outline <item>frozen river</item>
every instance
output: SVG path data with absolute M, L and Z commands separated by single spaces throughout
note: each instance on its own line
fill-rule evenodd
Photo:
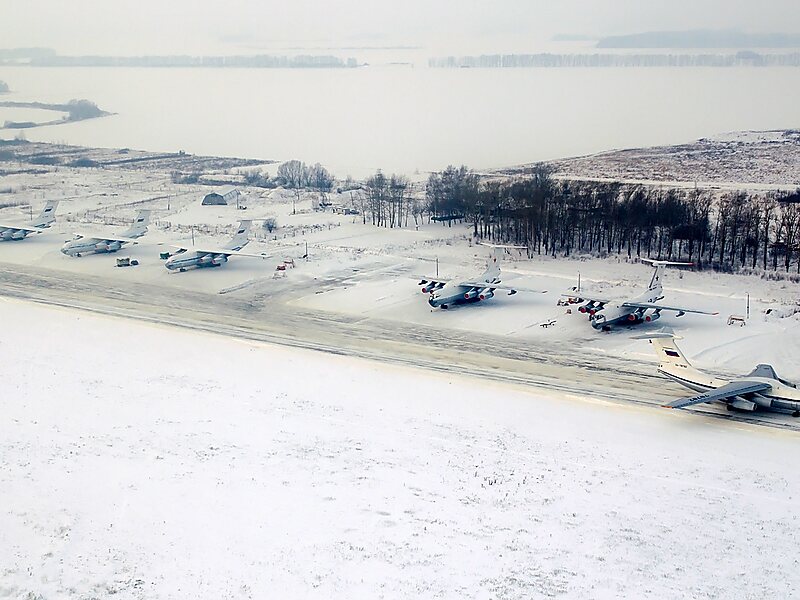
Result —
M 87 98 L 116 115 L 103 119 L 26 131 L 27 139 L 88 145 L 249 157 L 280 160 L 294 158 L 327 164 L 339 176 L 362 176 L 378 168 L 410 174 L 462 163 L 477 169 L 503 166 L 619 148 L 683 142 L 725 131 L 799 127 L 796 99 L 800 91 L 800 78 L 792 68 L 470 69 L 440 69 L 400 65 L 334 70 L 287 69 L 61 68 L 0 67 L 0 78 L 14 90 L 2 99 L 63 102 L 73 98 Z M 17 131 L 3 131 L 0 135 L 13 138 Z

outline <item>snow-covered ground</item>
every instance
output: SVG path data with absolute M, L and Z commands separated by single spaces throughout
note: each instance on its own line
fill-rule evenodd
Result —
M 794 191 L 800 184 L 800 130 L 774 130 L 770 131 L 735 131 L 677 145 L 607 151 L 596 154 L 555 160 L 549 163 L 559 177 L 623 182 L 647 185 L 669 185 L 675 187 L 727 190 L 747 190 L 759 192 L 782 190 Z M 518 172 L 532 165 L 500 171 L 505 172 Z
M 247 342 L 0 299 L 3 393 L 0 400 L 0 597 L 15 598 L 449 598 L 791 598 L 800 593 L 798 496 L 800 479 L 794 466 L 797 433 L 713 420 L 686 413 L 606 403 L 589 398 L 524 389 L 357 360 Z
M 629 339 L 635 333 L 671 326 L 684 337 L 683 348 L 700 367 L 729 373 L 747 373 L 757 362 L 770 362 L 786 377 L 800 380 L 800 316 L 795 315 L 800 287 L 791 281 L 767 281 L 756 277 L 670 269 L 664 277 L 666 303 L 719 312 L 715 317 L 688 314 L 681 318 L 665 313 L 660 322 L 603 335 L 591 329 L 585 317 L 555 305 L 561 294 L 577 283 L 579 272 L 583 290 L 621 301 L 638 293 L 650 278 L 650 267 L 628 260 L 505 256 L 503 264 L 505 282 L 549 291 L 545 294 L 498 295 L 491 301 L 444 311 L 431 311 L 412 274 L 433 274 L 438 264 L 440 275 L 462 274 L 473 279 L 485 266 L 487 249 L 469 243 L 469 227 L 429 224 L 401 229 L 378 228 L 362 222 L 361 216 L 312 211 L 312 194 L 281 190 L 243 189 L 242 210 L 232 206 L 200 206 L 208 187 L 172 184 L 167 174 L 147 171 L 60 168 L 45 174 L 19 174 L 5 178 L 16 191 L 1 198 L 22 203 L 0 209 L 0 221 L 22 221 L 39 209 L 44 198 L 60 198 L 59 221 L 45 232 L 20 242 L 0 242 L 0 262 L 94 276 L 101 285 L 124 286 L 133 283 L 155 284 L 180 292 L 185 290 L 227 294 L 239 300 L 277 302 L 300 308 L 431 327 L 501 335 L 536 342 L 558 343 L 585 354 L 622 356 L 638 360 L 653 360 L 647 344 Z M 193 226 L 196 244 L 218 246 L 228 240 L 240 218 L 257 219 L 253 239 L 246 250 L 270 254 L 267 260 L 235 258 L 221 268 L 179 273 L 168 273 L 158 255 L 170 247 L 158 244 L 191 244 Z M 66 257 L 58 249 L 76 231 L 122 231 L 142 206 L 153 210 L 151 230 L 139 243 L 113 255 Z M 745 328 L 726 326 L 728 315 L 746 315 L 749 294 L 751 318 Z M 141 263 L 130 270 L 114 268 L 115 257 L 128 255 Z M 294 259 L 296 266 L 279 279 L 275 268 L 286 259 Z M 271 234 L 261 228 L 259 219 L 275 218 L 279 227 Z M 553 327 L 541 328 L 541 323 L 555 320 Z

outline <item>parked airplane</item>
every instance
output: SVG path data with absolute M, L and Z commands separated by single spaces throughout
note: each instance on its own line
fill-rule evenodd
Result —
M 29 224 L 22 225 L 18 224 L 14 224 L 0 223 L 0 241 L 10 241 L 21 240 L 31 233 L 41 233 L 43 229 L 49 227 L 55 220 L 55 213 L 59 201 L 56 200 L 52 201 L 47 201 L 38 217 Z
M 656 303 L 664 298 L 661 279 L 666 266 L 691 266 L 692 263 L 684 263 L 643 259 L 654 267 L 653 275 L 646 291 L 630 300 L 605 308 L 611 301 L 607 299 L 585 295 L 581 292 L 563 295 L 575 298 L 577 293 L 580 302 L 585 302 L 577 311 L 589 315 L 590 324 L 596 329 L 607 331 L 614 325 L 626 324 L 631 325 L 654 321 L 660 318 L 662 310 L 676 312 L 678 317 L 688 313 L 715 315 L 719 313 L 679 307 L 671 306 Z
M 270 257 L 265 254 L 256 254 L 241 252 L 241 250 L 249 241 L 248 237 L 252 221 L 247 219 L 240 222 L 237 232 L 233 238 L 226 244 L 219 248 L 205 248 L 178 246 L 173 246 L 179 250 L 164 263 L 167 270 L 183 272 L 189 268 L 218 267 L 227 262 L 230 256 L 239 256 L 260 258 L 265 259 Z
M 510 296 L 521 291 L 544 293 L 546 290 L 534 290 L 501 284 L 501 273 L 498 258 L 499 251 L 512 248 L 522 249 L 526 247 L 499 245 L 483 243 L 481 245 L 491 248 L 490 256 L 487 262 L 486 270 L 480 275 L 473 279 L 461 280 L 424 276 L 418 284 L 422 286 L 422 292 L 429 295 L 428 303 L 431 307 L 447 309 L 449 306 L 491 299 L 494 295 L 495 290 L 507 290 Z
M 137 239 L 143 236 L 147 231 L 151 211 L 144 209 L 139 211 L 135 220 L 131 227 L 119 236 L 112 235 L 95 237 L 82 234 L 76 234 L 75 238 L 65 243 L 61 249 L 62 253 L 69 256 L 80 257 L 86 254 L 115 252 L 121 249 L 123 245 L 130 243 L 135 244 Z
M 702 393 L 698 395 L 673 401 L 663 406 L 670 408 L 684 408 L 699 404 L 720 401 L 725 403 L 729 410 L 740 410 L 745 411 L 768 410 L 783 412 L 791 412 L 794 417 L 800 417 L 800 390 L 796 385 L 778 377 L 773 367 L 767 364 L 759 364 L 747 376 L 730 381 L 716 378 L 693 368 L 675 343 L 676 337 L 671 333 L 661 332 L 636 337 L 639 339 L 648 339 L 655 349 L 660 361 L 658 371 L 688 388 Z

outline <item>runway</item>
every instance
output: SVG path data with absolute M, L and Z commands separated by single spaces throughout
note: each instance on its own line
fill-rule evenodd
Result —
M 102 277 L 0 262 L 0 296 L 89 311 L 112 316 L 192 329 L 222 335 L 426 369 L 456 376 L 478 377 L 507 384 L 559 390 L 608 402 L 649 406 L 669 414 L 661 405 L 687 391 L 657 375 L 653 364 L 566 348 L 563 344 L 534 342 L 495 335 L 429 327 L 372 317 L 361 317 L 297 307 L 288 302 L 293 296 L 284 289 L 279 297 L 268 292 L 269 286 L 253 285 L 242 291 L 222 295 L 150 284 L 113 280 Z M 768 413 L 752 415 L 726 412 L 721 406 L 702 406 L 681 413 L 687 418 L 711 417 L 783 429 L 800 430 L 800 422 L 787 415 Z M 331 286 L 331 279 L 314 284 Z

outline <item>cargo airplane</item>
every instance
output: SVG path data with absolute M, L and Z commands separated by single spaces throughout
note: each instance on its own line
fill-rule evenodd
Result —
M 80 257 L 87 254 L 100 253 L 109 253 L 118 251 L 126 244 L 136 244 L 138 238 L 142 237 L 147 231 L 150 215 L 150 210 L 139 211 L 133 224 L 119 236 L 107 235 L 91 236 L 83 234 L 76 234 L 75 238 L 65 243 L 61 249 L 62 253 L 69 256 Z
M 795 417 L 800 417 L 800 390 L 796 385 L 778 377 L 773 367 L 767 364 L 759 364 L 747 375 L 730 381 L 717 378 L 699 371 L 690 364 L 676 344 L 676 338 L 672 333 L 660 332 L 636 337 L 639 339 L 648 339 L 654 347 L 659 359 L 658 372 L 688 388 L 701 393 L 697 395 L 679 399 L 664 405 L 669 408 L 685 408 L 690 406 L 718 401 L 725 403 L 728 409 L 745 411 L 768 410 L 791 413 Z
M 678 317 L 688 313 L 715 315 L 719 313 L 660 304 L 657 302 L 664 298 L 661 281 L 664 270 L 667 266 L 691 266 L 692 263 L 684 263 L 643 259 L 642 262 L 648 262 L 655 268 L 649 286 L 644 292 L 629 300 L 607 307 L 612 301 L 607 299 L 588 295 L 578 292 L 563 295 L 573 298 L 577 296 L 579 302 L 586 302 L 578 308 L 579 313 L 588 314 L 590 322 L 593 328 L 604 331 L 609 331 L 613 325 L 632 325 L 654 321 L 660 318 L 662 311 L 676 312 Z
M 501 284 L 501 273 L 498 259 L 500 250 L 511 249 L 525 249 L 525 247 L 500 245 L 481 243 L 491 249 L 485 272 L 473 279 L 447 279 L 436 277 L 422 276 L 418 285 L 422 286 L 421 291 L 429 295 L 428 302 L 431 307 L 446 309 L 450 306 L 487 300 L 493 297 L 496 290 L 508 291 L 508 295 L 513 295 L 520 291 L 543 293 L 547 290 L 535 290 Z
M 16 224 L 0 223 L 0 241 L 13 241 L 22 240 L 28 235 L 32 233 L 41 233 L 43 229 L 49 227 L 55 220 L 55 214 L 58 203 L 57 199 L 56 201 L 47 201 L 38 217 L 28 224 Z
M 252 221 L 242 219 L 236 233 L 228 243 L 218 248 L 207 248 L 180 246 L 172 246 L 179 249 L 164 263 L 167 270 L 183 272 L 190 268 L 218 267 L 227 262 L 230 256 L 239 256 L 265 259 L 270 257 L 266 254 L 257 254 L 241 252 L 242 248 L 249 242 L 248 238 Z

